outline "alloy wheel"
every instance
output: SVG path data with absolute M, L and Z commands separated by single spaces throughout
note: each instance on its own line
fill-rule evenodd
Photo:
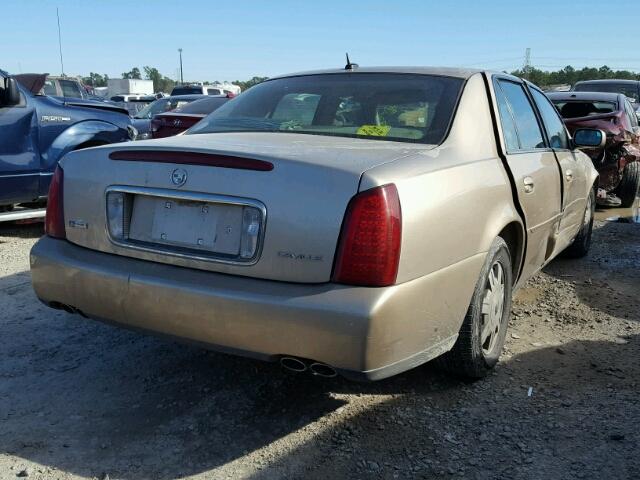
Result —
M 480 333 L 480 338 L 482 350 L 485 355 L 490 354 L 494 349 L 498 341 L 503 317 L 505 298 L 505 274 L 501 263 L 495 262 L 490 269 L 487 281 L 484 298 L 482 303 Z

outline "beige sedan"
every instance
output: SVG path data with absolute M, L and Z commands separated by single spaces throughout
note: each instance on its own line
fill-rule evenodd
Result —
M 289 75 L 268 80 L 232 100 L 179 137 L 94 148 L 71 153 L 60 162 L 49 196 L 45 235 L 31 251 L 32 283 L 39 299 L 51 306 L 127 327 L 152 331 L 227 352 L 278 361 L 290 369 L 328 377 L 338 374 L 357 379 L 383 379 L 438 357 L 454 372 L 480 378 L 496 364 L 503 347 L 513 291 L 563 250 L 574 256 L 586 255 L 590 245 L 596 173 L 589 158 L 575 148 L 601 144 L 605 139 L 599 130 L 581 130 L 571 139 L 555 109 L 539 89 L 513 76 L 481 71 L 426 68 L 351 68 Z

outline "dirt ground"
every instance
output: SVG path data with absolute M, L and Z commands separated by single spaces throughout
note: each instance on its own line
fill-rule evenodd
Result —
M 284 372 L 276 365 L 218 354 L 119 329 L 46 308 L 37 301 L 29 283 L 28 251 L 42 233 L 40 225 L 0 227 L 0 479 L 108 479 L 238 478 L 251 479 L 434 478 L 495 479 L 640 479 L 640 224 L 627 223 L 630 215 L 600 211 L 596 227 L 592 253 L 582 261 L 556 259 L 517 294 L 503 360 L 489 378 L 471 384 L 449 376 L 429 364 L 383 382 L 366 384 Z

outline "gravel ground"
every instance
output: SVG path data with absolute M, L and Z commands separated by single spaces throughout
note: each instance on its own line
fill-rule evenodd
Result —
M 430 364 L 379 383 L 361 384 L 339 379 L 317 380 L 308 375 L 285 373 L 276 365 L 218 354 L 115 328 L 46 308 L 36 300 L 29 283 L 28 250 L 41 234 L 41 226 L 0 226 L 0 466 L 0 479 L 30 478 L 37 479 L 125 478 L 129 479 L 216 478 L 280 479 L 379 478 L 552 479 L 640 479 L 640 296 L 640 225 L 615 222 L 597 222 L 592 253 L 583 261 L 555 260 L 516 295 L 505 354 L 492 376 L 472 384 L 448 376 Z

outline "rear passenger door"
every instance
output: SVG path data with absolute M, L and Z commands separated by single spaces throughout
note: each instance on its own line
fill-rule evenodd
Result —
M 492 84 L 495 101 L 499 114 L 500 132 L 507 163 L 516 187 L 518 199 L 524 213 L 527 232 L 527 248 L 522 273 L 523 278 L 527 278 L 544 265 L 555 249 L 555 233 L 559 227 L 561 216 L 561 188 L 559 168 L 554 152 L 546 144 L 538 118 L 523 84 L 512 77 L 494 76 Z
M 571 149 L 570 139 L 563 122 L 554 106 L 544 94 L 535 87 L 528 86 L 542 119 L 549 146 L 553 149 L 562 173 L 562 217 L 559 235 L 561 239 L 559 247 L 564 248 L 574 237 L 582 223 L 586 206 L 587 195 L 589 190 L 586 184 L 590 165 L 586 164 L 583 157 L 578 157 Z

